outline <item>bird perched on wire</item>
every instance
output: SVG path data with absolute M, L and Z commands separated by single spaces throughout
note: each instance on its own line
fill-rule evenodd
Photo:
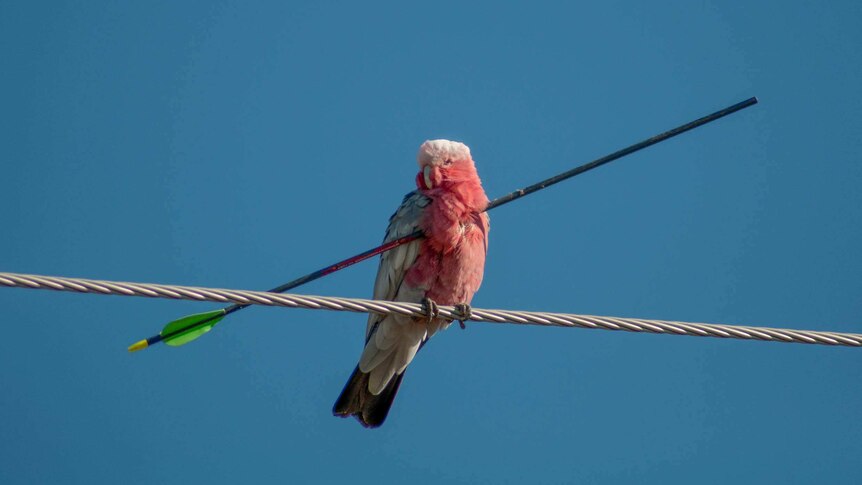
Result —
M 419 172 L 416 177 L 417 190 L 408 194 L 390 220 L 384 242 L 401 238 L 421 229 L 425 237 L 397 247 L 382 255 L 373 291 L 374 299 L 422 303 L 426 310 L 427 319 L 393 314 L 385 315 L 369 314 L 365 345 L 358 364 L 333 407 L 333 414 L 344 417 L 355 416 L 364 427 L 378 427 L 384 422 L 403 379 L 405 370 L 418 351 L 435 332 L 450 325 L 451 321 L 435 317 L 437 304 L 454 305 L 465 318 L 469 317 L 471 299 L 481 284 L 488 242 L 489 220 L 485 210 L 488 202 L 468 147 L 462 143 L 446 140 L 430 140 L 421 145 L 417 157 Z

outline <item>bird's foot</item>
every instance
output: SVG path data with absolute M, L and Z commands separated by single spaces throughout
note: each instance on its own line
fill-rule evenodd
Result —
M 472 315 L 471 305 L 464 303 L 454 305 L 454 309 L 458 312 L 460 317 L 458 320 L 460 327 L 462 330 L 466 329 L 465 321 L 470 319 Z
M 429 325 L 433 320 L 433 319 L 438 317 L 439 313 L 439 308 L 436 302 L 427 297 L 424 297 L 421 302 L 422 308 L 427 318 Z

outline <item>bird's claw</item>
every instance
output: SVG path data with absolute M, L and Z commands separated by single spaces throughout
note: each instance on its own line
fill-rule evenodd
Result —
M 458 320 L 461 330 L 466 329 L 465 321 L 470 319 L 472 315 L 472 310 L 470 305 L 465 303 L 454 305 L 454 309 L 458 312 L 460 317 Z
M 427 318 L 429 325 L 433 320 L 433 319 L 438 317 L 439 313 L 439 309 L 438 305 L 434 301 L 427 297 L 424 297 L 421 302 L 422 308 Z

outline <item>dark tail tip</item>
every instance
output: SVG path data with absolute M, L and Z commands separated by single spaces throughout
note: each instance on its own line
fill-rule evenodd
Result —
M 375 428 L 382 425 L 388 414 L 401 383 L 404 374 L 398 375 L 393 378 L 379 395 L 371 394 L 368 389 L 368 381 L 369 375 L 361 372 L 357 367 L 353 372 L 333 407 L 333 415 L 343 417 L 354 416 L 365 428 Z

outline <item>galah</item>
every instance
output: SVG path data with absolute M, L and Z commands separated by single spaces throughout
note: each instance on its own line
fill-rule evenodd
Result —
M 333 408 L 333 415 L 345 417 L 355 416 L 364 427 L 378 427 L 384 422 L 403 379 L 405 370 L 421 347 L 439 330 L 448 327 L 451 321 L 434 317 L 437 304 L 458 306 L 462 313 L 469 314 L 469 303 L 481 284 L 487 250 L 489 219 L 484 211 L 488 202 L 468 147 L 462 143 L 446 140 L 430 140 L 422 144 L 417 155 L 419 170 L 415 180 L 417 189 L 407 194 L 400 206 L 390 219 L 384 242 L 400 238 L 421 229 L 425 237 L 397 247 L 382 255 L 372 295 L 376 299 L 423 303 L 429 314 L 428 319 L 393 314 L 387 315 L 369 314 L 364 348 L 359 361 Z

